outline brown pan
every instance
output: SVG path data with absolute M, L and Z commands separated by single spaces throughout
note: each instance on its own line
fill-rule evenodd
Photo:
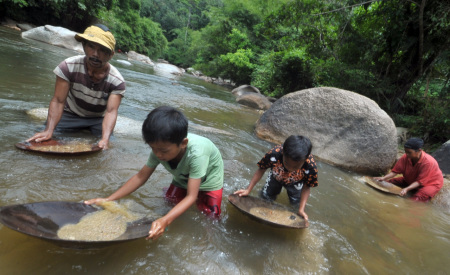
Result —
M 78 202 L 52 201 L 54 202 L 43 202 L 15 205 L 0 207 L 0 222 L 9 228 L 25 234 L 45 240 L 66 248 L 98 248 L 114 244 L 146 237 L 153 221 L 146 217 L 128 224 L 125 233 L 115 239 L 106 241 L 83 241 L 62 239 L 58 237 L 57 233 L 60 228 L 67 224 L 76 224 L 87 214 L 100 210 L 100 209 L 93 206 Z
M 52 139 L 46 141 L 38 142 L 32 141 L 27 143 L 26 141 L 15 144 L 16 147 L 23 150 L 47 154 L 70 155 L 75 155 L 88 154 L 100 151 L 102 149 L 95 144 L 85 144 L 78 142 L 66 140 L 60 140 Z
M 228 196 L 229 202 L 241 211 L 246 214 L 258 220 L 277 227 L 294 228 L 299 229 L 308 227 L 309 223 L 296 213 L 292 212 L 286 207 L 280 204 L 255 197 L 249 196 L 244 196 L 240 197 L 239 195 L 232 194 Z
M 386 181 L 382 181 L 376 180 L 373 178 L 365 176 L 364 179 L 365 182 L 370 186 L 378 190 L 388 193 L 392 194 L 399 195 L 402 190 L 402 188 L 391 183 Z

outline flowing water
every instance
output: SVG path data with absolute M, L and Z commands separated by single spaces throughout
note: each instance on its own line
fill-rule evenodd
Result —
M 121 71 L 127 82 L 127 92 L 119 110 L 119 115 L 127 119 L 125 124 L 118 125 L 109 150 L 88 156 L 49 156 L 22 151 L 15 148 L 14 144 L 24 140 L 41 128 L 43 121 L 27 116 L 26 111 L 35 108 L 47 107 L 52 96 L 55 77 L 51 70 L 64 58 L 77 54 L 72 51 L 30 40 L 22 39 L 19 33 L 2 27 L 0 31 L 0 192 L 0 206 L 54 200 L 77 201 L 109 195 L 144 165 L 151 149 L 141 140 L 139 128 L 149 111 L 159 105 L 171 105 L 182 110 L 190 121 L 191 131 L 209 138 L 218 146 L 223 156 L 225 167 L 224 196 L 222 206 L 223 215 L 220 221 L 210 220 L 192 207 L 169 226 L 167 232 L 155 242 L 142 239 L 93 250 L 78 250 L 62 248 L 37 238 L 22 234 L 0 225 L 0 274 L 296 274 L 448 274 L 450 267 L 450 211 L 435 204 L 418 203 L 379 192 L 360 181 L 361 175 L 339 169 L 319 162 L 319 186 L 312 189 L 306 210 L 310 219 L 310 228 L 299 230 L 275 228 L 248 218 L 227 202 L 227 196 L 235 190 L 246 187 L 256 167 L 256 163 L 273 144 L 256 138 L 253 129 L 260 112 L 238 105 L 229 90 L 185 76 L 180 78 L 155 72 L 151 66 L 134 62 L 129 66 L 117 60 L 126 58 L 117 54 L 111 62 Z M 162 200 L 163 188 L 169 185 L 171 176 L 161 168 L 151 178 L 141 189 L 122 200 L 134 202 L 149 215 L 158 218 L 171 208 Z M 278 202 L 288 205 L 287 195 L 283 192 L 279 197 Z M 262 179 L 251 194 L 256 196 L 263 183 Z

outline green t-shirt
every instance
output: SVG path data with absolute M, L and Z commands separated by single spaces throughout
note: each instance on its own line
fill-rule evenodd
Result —
M 189 133 L 187 137 L 188 141 L 187 147 L 184 155 L 175 169 L 171 168 L 169 163 L 165 161 L 160 161 L 153 152 L 151 152 L 146 165 L 151 168 L 156 168 L 161 163 L 173 176 L 173 183 L 175 186 L 187 189 L 188 178 L 197 179 L 201 178 L 200 191 L 212 191 L 221 189 L 223 187 L 224 167 L 222 157 L 219 150 L 212 141 L 204 137 Z

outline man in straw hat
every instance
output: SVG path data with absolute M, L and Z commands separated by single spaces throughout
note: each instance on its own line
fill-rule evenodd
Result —
M 50 102 L 45 130 L 36 134 L 26 141 L 40 142 L 51 139 L 54 131 L 77 131 L 88 128 L 94 135 L 101 137 L 98 146 L 104 149 L 108 148 L 109 140 L 115 126 L 118 113 L 118 109 L 125 92 L 125 82 L 119 71 L 108 62 L 113 58 L 116 40 L 113 35 L 106 26 L 98 24 L 89 27 L 81 34 L 76 34 L 74 38 L 82 43 L 85 54 L 68 58 L 62 62 L 55 68 L 56 80 L 54 95 Z
M 388 174 L 383 177 L 378 177 L 374 179 L 385 181 L 387 180 L 392 183 L 403 188 L 400 194 L 402 197 L 409 191 L 413 191 L 412 199 L 418 201 L 422 201 L 426 202 L 432 199 L 439 191 L 443 185 L 443 175 L 436 160 L 430 155 L 426 153 L 422 150 L 424 143 L 422 139 L 418 138 L 409 138 L 404 145 L 405 153 L 397 162 L 389 174 Z M 402 177 L 394 177 L 398 174 L 402 174 Z

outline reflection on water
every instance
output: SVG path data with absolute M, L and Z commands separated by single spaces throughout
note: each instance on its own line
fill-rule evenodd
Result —
M 170 225 L 165 235 L 156 241 L 138 240 L 96 250 L 77 250 L 65 249 L 0 226 L 0 267 L 3 274 L 65 274 L 69 273 L 142 274 L 301 274 L 309 273 L 328 274 L 444 274 L 448 269 L 450 212 L 436 205 L 415 203 L 396 196 L 384 194 L 361 182 L 361 176 L 319 162 L 319 187 L 312 189 L 306 210 L 310 218 L 310 228 L 299 230 L 275 228 L 258 222 L 244 215 L 227 202 L 227 195 L 247 185 L 256 167 L 256 163 L 272 145 L 255 137 L 253 127 L 260 114 L 254 110 L 238 105 L 228 90 L 188 77 L 169 78 L 155 74 L 151 67 L 134 62 L 129 66 L 116 61 L 125 57 L 118 54 L 112 62 L 120 70 L 127 81 L 127 93 L 119 110 L 124 122 L 119 124 L 110 149 L 91 156 L 48 156 L 21 151 L 13 145 L 29 137 L 42 126 L 42 120 L 31 118 L 25 111 L 35 108 L 47 107 L 53 92 L 54 80 L 53 69 L 63 58 L 76 54 L 68 50 L 21 38 L 19 33 L 0 27 L 0 171 L 3 176 L 0 182 L 1 205 L 57 200 L 76 201 L 107 195 L 114 191 L 145 164 L 150 148 L 140 139 L 140 124 L 152 108 L 162 105 L 171 105 L 182 110 L 192 123 L 191 131 L 209 138 L 220 148 L 225 164 L 225 181 L 222 219 L 218 222 L 207 219 L 193 207 Z M 164 215 L 170 208 L 162 198 L 162 188 L 167 186 L 172 177 L 160 167 L 148 183 L 126 199 L 134 201 L 155 218 Z M 288 205 L 288 197 L 283 193 L 277 201 Z M 253 190 L 255 196 L 262 186 L 262 182 Z

